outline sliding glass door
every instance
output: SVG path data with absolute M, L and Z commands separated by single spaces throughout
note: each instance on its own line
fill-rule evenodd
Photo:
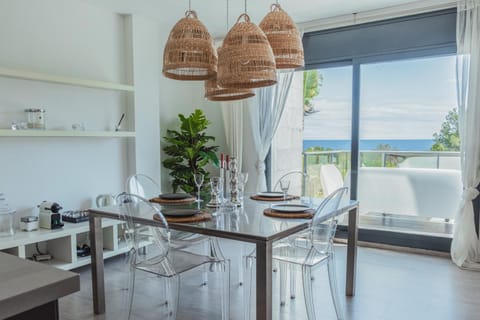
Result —
M 310 90 L 304 80 L 304 115 L 303 164 L 314 188 L 307 188 L 314 196 L 326 196 L 334 187 L 349 186 L 352 198 L 360 200 L 360 239 L 388 244 L 439 250 L 448 250 L 453 228 L 453 219 L 461 193 L 458 124 L 456 100 L 455 55 L 433 56 L 408 59 L 391 57 L 354 61 L 348 66 L 315 69 L 305 72 L 305 80 L 313 74 L 319 78 L 316 90 Z
M 377 62 L 360 65 L 360 149 L 357 197 L 361 204 L 361 227 L 371 229 L 440 237 L 452 237 L 453 221 L 459 203 L 461 191 L 458 121 L 456 96 L 455 55 L 447 56 Z

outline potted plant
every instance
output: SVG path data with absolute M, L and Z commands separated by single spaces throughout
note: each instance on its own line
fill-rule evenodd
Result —
M 163 137 L 164 141 L 168 143 L 163 149 L 168 157 L 162 163 L 164 167 L 170 170 L 170 174 L 173 178 L 172 185 L 173 192 L 177 192 L 179 188 L 188 193 L 194 194 L 196 189 L 194 179 L 194 174 L 200 173 L 204 175 L 204 182 L 208 181 L 210 175 L 204 168 L 211 163 L 218 168 L 219 161 L 216 152 L 219 146 L 207 146 L 207 143 L 216 139 L 212 136 L 208 136 L 205 131 L 211 123 L 205 116 L 202 110 L 197 109 L 187 117 L 181 114 L 178 115 L 180 122 L 180 130 L 167 130 L 167 135 Z

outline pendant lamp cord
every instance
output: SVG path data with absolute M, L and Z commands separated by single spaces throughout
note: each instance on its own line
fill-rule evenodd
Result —
M 228 34 L 229 26 L 229 0 L 226 0 L 227 7 L 226 10 L 227 17 L 226 18 L 226 31 Z
M 191 0 L 189 0 L 189 11 L 191 11 Z
M 245 0 L 244 3 L 245 10 L 245 14 L 247 14 L 247 0 Z

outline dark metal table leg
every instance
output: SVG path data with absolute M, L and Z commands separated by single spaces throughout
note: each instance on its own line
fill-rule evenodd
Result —
M 256 243 L 256 320 L 272 320 L 272 242 Z
M 346 296 L 355 296 L 356 267 L 357 261 L 357 252 L 358 230 L 358 206 L 349 211 L 348 215 L 348 236 L 347 255 L 346 278 Z
M 103 244 L 103 231 L 101 225 L 101 219 L 103 218 L 91 216 L 89 221 L 90 225 L 91 256 L 92 287 L 93 295 L 93 305 L 95 314 L 105 314 L 105 299 L 104 276 Z

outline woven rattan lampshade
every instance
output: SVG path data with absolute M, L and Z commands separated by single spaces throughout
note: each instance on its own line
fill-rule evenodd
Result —
M 228 88 L 230 89 L 224 88 L 218 85 L 216 77 L 205 81 L 205 98 L 211 101 L 230 101 L 239 100 L 255 96 L 254 91 L 250 89 Z M 223 52 L 222 47 L 218 47 L 217 51 L 219 59 L 223 58 Z
M 231 88 L 229 89 L 220 87 L 217 83 L 217 79 L 205 80 L 205 98 L 211 101 L 232 101 L 244 99 L 252 97 L 255 95 L 253 91 L 249 89 L 241 89 Z
M 268 86 L 276 84 L 276 73 L 275 62 L 272 50 L 266 36 L 260 28 L 251 22 L 248 14 L 242 14 L 226 36 L 223 43 L 222 49 L 223 51 L 222 56 L 218 61 L 218 68 L 217 81 L 220 86 L 226 88 L 255 88 Z M 243 17 L 245 21 L 240 21 Z
M 281 8 L 279 4 L 272 4 L 271 11 L 264 17 L 259 26 L 266 35 L 274 53 L 277 69 L 287 69 L 303 67 L 304 65 L 304 52 L 300 34 L 295 24 L 289 15 Z
M 169 78 L 179 80 L 207 80 L 216 76 L 217 70 L 217 56 L 212 39 L 207 29 L 200 21 L 194 11 L 187 11 L 184 18 L 180 19 L 175 25 L 171 31 L 164 50 L 163 63 L 163 74 Z

